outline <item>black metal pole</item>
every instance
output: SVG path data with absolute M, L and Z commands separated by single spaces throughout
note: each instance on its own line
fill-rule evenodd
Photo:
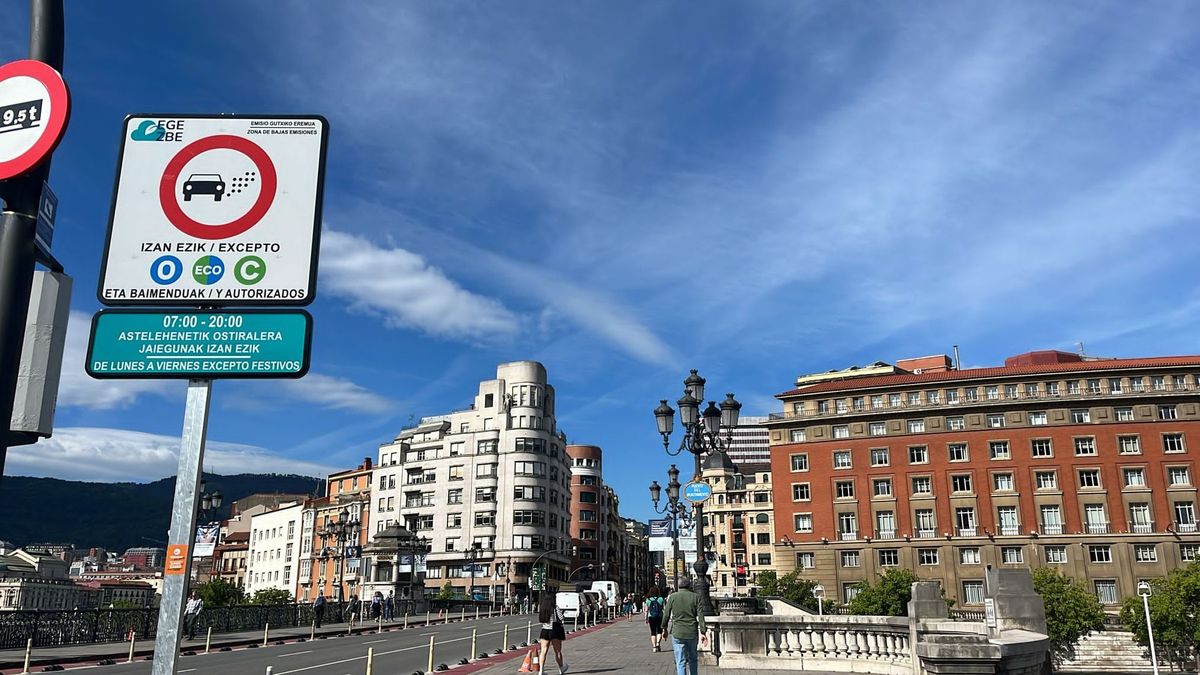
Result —
M 9 425 L 11 420 L 36 256 L 34 240 L 37 214 L 42 185 L 49 175 L 50 156 L 24 176 L 0 183 L 0 198 L 4 203 L 4 210 L 0 214 L 0 417 L 4 424 L 0 438 L 0 481 L 2 479 L 9 440 Z M 31 0 L 30 59 L 44 62 L 61 72 L 63 68 L 64 35 L 63 0 Z
M 679 535 L 679 512 L 676 508 L 678 504 L 672 504 L 673 519 L 672 526 L 673 553 L 672 564 L 674 580 L 674 590 L 679 590 L 679 570 L 681 559 L 678 539 Z
M 699 596 L 701 612 L 706 616 L 714 615 L 707 574 L 708 570 L 708 564 L 705 556 L 704 537 L 703 502 L 695 502 L 692 507 L 692 514 L 695 524 L 695 532 L 697 555 L 697 559 L 693 567 L 698 576 L 695 582 L 696 591 Z M 699 480 L 702 475 L 702 464 L 700 451 L 704 446 L 698 445 L 693 451 L 694 456 L 695 476 L 694 480 Z

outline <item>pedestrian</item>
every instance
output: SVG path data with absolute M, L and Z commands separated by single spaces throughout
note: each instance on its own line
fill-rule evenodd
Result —
M 188 640 L 195 640 L 194 636 L 196 624 L 199 615 L 204 608 L 204 604 L 195 591 L 192 591 L 185 608 L 184 619 L 184 625 Z
M 376 591 L 372 597 L 372 600 L 370 610 L 370 618 L 377 621 L 382 616 L 383 610 L 383 597 L 381 592 Z
M 349 616 L 348 622 L 351 628 L 353 627 L 358 619 L 361 608 L 361 603 L 356 594 L 351 596 L 347 609 Z
M 568 671 L 568 666 L 563 659 L 562 650 L 562 643 L 565 638 L 564 617 L 562 609 L 557 607 L 555 599 L 556 594 L 548 591 L 542 591 L 539 607 L 538 618 L 541 625 L 541 630 L 539 636 L 540 649 L 539 660 L 539 673 L 544 673 L 549 649 L 553 648 L 560 674 L 565 675 Z
M 390 591 L 384 602 L 384 616 L 385 620 L 390 621 L 394 619 L 395 605 L 394 591 Z
M 659 595 L 658 588 L 653 586 L 649 589 L 645 604 L 646 621 L 649 627 L 651 635 L 652 652 L 660 652 L 663 633 L 662 626 L 665 600 Z
M 326 604 L 326 599 L 322 591 L 319 591 L 318 595 L 313 601 L 314 628 L 319 628 L 321 627 Z
M 664 607 L 664 635 L 669 631 L 672 637 L 677 675 L 699 675 L 698 664 L 698 646 L 707 646 L 707 638 L 704 617 L 700 610 L 699 596 L 691 590 L 692 584 L 690 577 L 682 577 L 679 581 L 677 590 L 669 596 Z

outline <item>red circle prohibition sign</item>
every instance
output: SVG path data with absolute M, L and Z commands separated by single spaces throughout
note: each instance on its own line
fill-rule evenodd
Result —
M 70 110 L 70 96 L 64 80 L 59 72 L 45 63 L 32 60 L 19 60 L 0 66 L 0 81 L 23 76 L 36 80 L 47 92 L 50 104 L 50 117 L 44 120 L 41 134 L 31 147 L 19 156 L 0 162 L 0 180 L 11 178 L 23 174 L 41 163 L 55 148 L 62 137 L 68 122 Z
M 161 206 L 167 218 L 177 229 L 193 237 L 210 240 L 225 239 L 244 233 L 256 225 L 266 214 L 273 202 L 277 188 L 277 174 L 271 158 L 260 146 L 245 138 L 231 135 L 215 135 L 202 138 L 184 147 L 173 157 L 164 170 L 160 183 L 159 195 Z M 175 191 L 178 178 L 187 162 L 204 152 L 215 149 L 230 149 L 245 155 L 255 164 L 261 181 L 260 193 L 252 207 L 242 216 L 224 224 L 205 224 L 193 219 L 183 212 Z

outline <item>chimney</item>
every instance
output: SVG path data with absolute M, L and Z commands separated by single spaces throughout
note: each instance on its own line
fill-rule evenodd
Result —
M 362 467 L 365 470 L 372 470 L 372 458 L 367 456 L 364 460 Z

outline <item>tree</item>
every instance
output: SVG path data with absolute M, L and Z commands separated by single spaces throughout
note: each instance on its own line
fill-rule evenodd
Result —
M 1165 578 L 1151 580 L 1152 595 L 1149 599 L 1151 619 L 1158 655 L 1178 662 L 1185 662 L 1193 659 L 1200 644 L 1200 621 L 1195 620 L 1200 614 L 1200 563 L 1194 562 L 1185 567 L 1175 569 Z M 1145 646 L 1149 644 L 1142 599 L 1136 596 L 1124 599 L 1120 615 L 1122 622 L 1133 634 L 1140 645 Z
M 240 604 L 244 601 L 245 597 L 241 588 L 233 583 L 217 578 L 196 586 L 195 589 L 199 597 L 207 607 L 227 606 Z
M 811 612 L 818 612 L 818 602 L 812 591 L 819 583 L 812 580 L 799 578 L 797 572 L 790 572 L 780 577 L 773 571 L 762 571 L 755 576 L 759 596 L 780 597 Z M 827 599 L 824 604 L 827 608 L 833 603 Z
M 441 587 L 435 599 L 444 600 L 449 600 L 454 598 L 455 595 L 452 583 L 448 581 Z
M 250 604 L 259 605 L 278 605 L 289 604 L 293 602 L 292 594 L 285 590 L 273 588 L 266 588 L 256 591 L 250 600 Z
M 1047 567 L 1038 567 L 1032 571 L 1033 586 L 1044 602 L 1047 626 L 1053 655 L 1057 661 L 1072 655 L 1079 640 L 1094 631 L 1102 631 L 1105 614 L 1099 600 L 1081 583 Z
M 893 616 L 906 616 L 908 603 L 911 599 L 912 594 L 911 590 L 912 584 L 921 580 L 910 569 L 892 568 L 879 576 L 875 585 L 865 581 L 856 584 L 858 592 L 849 604 L 850 614 Z

